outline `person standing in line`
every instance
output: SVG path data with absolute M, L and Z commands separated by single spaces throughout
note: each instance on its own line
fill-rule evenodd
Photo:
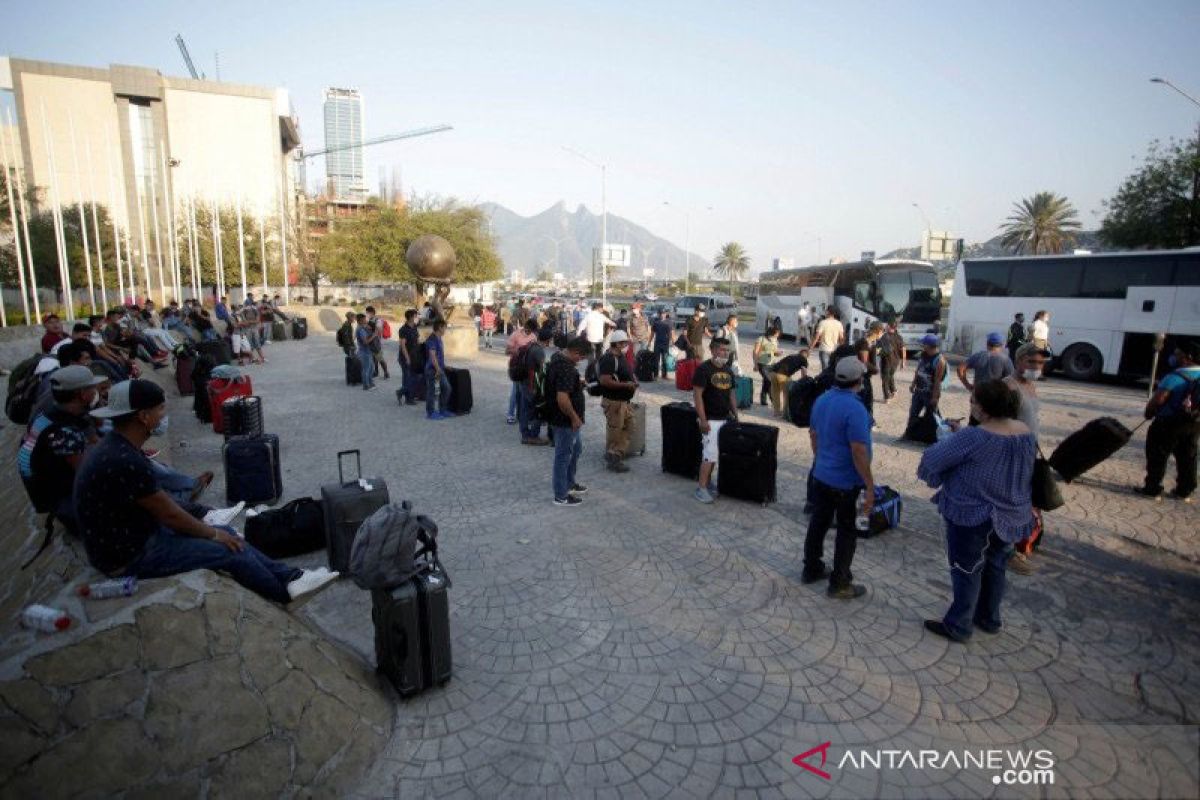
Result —
M 243 352 L 252 360 L 256 359 L 258 364 L 264 364 L 267 360 L 262 350 L 262 346 L 259 336 L 260 319 L 256 305 L 248 302 L 239 312 L 240 322 L 240 331 L 243 341 Z
M 1049 328 L 1050 316 L 1048 311 L 1042 310 L 1035 312 L 1034 320 L 1030 327 L 1029 336 L 1030 340 L 1041 350 L 1051 351 L 1049 339 L 1050 330 Z
M 739 322 L 736 312 L 728 315 L 724 325 L 718 330 L 717 337 L 726 339 L 729 343 L 729 367 L 735 377 L 741 376 L 739 361 L 740 342 L 737 331 Z
M 765 406 L 770 395 L 773 380 L 770 369 L 779 351 L 778 339 L 779 335 L 779 329 L 773 326 L 769 326 L 763 335 L 755 343 L 752 355 L 756 369 L 763 381 L 759 394 L 760 405 Z
M 862 384 L 861 397 L 872 419 L 872 430 L 878 429 L 874 419 L 874 392 L 871 377 L 879 372 L 878 365 L 878 343 L 884 336 L 884 324 L 876 320 L 869 327 L 864 337 L 854 343 L 856 354 L 866 368 Z
M 345 314 L 345 320 L 335 335 L 335 340 L 339 347 L 341 347 L 346 356 L 352 356 L 356 357 L 356 349 L 354 325 L 357 317 L 353 311 L 347 311 Z
M 588 362 L 593 362 L 603 354 L 604 341 L 609 328 L 616 328 L 616 323 L 604 312 L 602 303 L 596 302 L 588 313 L 584 317 L 577 331 L 577 335 L 584 335 L 593 348 L 593 352 Z
M 973 392 L 975 384 L 990 380 L 1003 380 L 1014 374 L 1014 367 L 1012 361 L 1004 352 L 1004 336 L 998 332 L 990 332 L 986 339 L 986 349 L 975 353 L 959 364 L 956 370 L 959 380 L 969 392 Z M 968 369 L 973 372 L 973 381 L 967 378 Z M 977 425 L 978 421 L 971 417 L 970 424 Z
M 492 338 L 496 324 L 497 316 L 495 309 L 489 305 L 483 307 L 481 311 L 480 318 L 481 331 L 485 349 L 493 349 Z
M 375 307 L 369 304 L 365 309 L 369 325 L 373 335 L 373 340 L 371 346 L 371 351 L 375 375 L 382 371 L 384 380 L 390 379 L 390 373 L 382 352 L 382 343 L 384 336 L 384 320 L 377 316 Z
M 890 321 L 878 344 L 879 362 L 881 377 L 881 385 L 884 405 L 889 404 L 891 400 L 896 394 L 895 375 L 897 368 L 901 366 L 904 360 L 905 350 L 905 344 L 902 337 L 897 332 L 895 321 Z
M 263 345 L 266 346 L 271 344 L 272 329 L 275 317 L 274 307 L 264 293 L 264 295 L 258 307 L 260 320 L 260 334 Z
M 1038 350 L 1032 343 L 1026 343 L 1017 350 L 1016 372 L 1002 380 L 1008 387 L 1018 393 L 1020 400 L 1017 418 L 1029 428 L 1036 443 L 1040 436 L 1040 401 L 1037 394 L 1036 383 L 1040 378 L 1049 355 L 1047 351 Z M 1034 567 L 1032 560 L 1033 552 L 1044 531 L 1044 520 L 1041 511 L 1035 507 L 1032 511 L 1035 519 L 1035 526 L 1032 534 L 1016 543 L 1008 564 L 1008 569 L 1022 575 L 1032 574 Z
M 830 365 L 833 353 L 846 339 L 845 328 L 838 319 L 836 310 L 830 307 L 825 310 L 824 317 L 817 326 L 814 336 L 818 352 L 818 357 L 823 372 Z
M 706 316 L 706 306 L 702 303 L 698 303 L 691 318 L 687 320 L 685 331 L 686 339 L 688 343 L 688 358 L 693 359 L 699 359 L 704 351 L 704 338 L 712 336 Z
M 664 309 L 658 313 L 657 318 L 651 326 L 655 369 L 661 373 L 661 379 L 666 379 L 668 375 L 668 361 L 674 335 L 674 327 L 670 321 L 668 311 Z
M 649 348 L 651 336 L 651 326 L 650 322 L 643 312 L 643 307 L 641 303 L 634 303 L 628 324 L 628 332 L 631 338 L 634 358 L 641 352 Z
M 623 463 L 628 452 L 634 417 L 630 403 L 638 387 L 638 383 L 629 367 L 625 352 L 629 346 L 628 333 L 618 330 L 610 334 L 609 349 L 597 362 L 597 375 L 602 394 L 601 404 L 606 420 L 606 450 L 605 459 L 608 470 L 620 473 L 629 472 L 629 467 Z
M 366 314 L 360 313 L 356 315 L 357 327 L 355 333 L 357 352 L 361 370 L 361 379 L 363 390 L 368 391 L 375 388 L 374 379 L 374 358 L 371 348 L 371 344 L 376 335 L 369 324 Z
M 420 336 L 418 326 L 418 313 L 416 309 L 408 309 L 405 313 L 405 322 L 398 331 L 399 357 L 402 380 L 402 390 L 406 405 L 416 405 L 415 389 L 417 380 L 423 380 L 423 365 L 420 350 Z
M 942 620 L 925 620 L 924 627 L 935 635 L 964 644 L 977 628 L 991 635 L 1001 631 L 1000 609 L 1006 585 L 1006 566 L 1013 543 L 1030 536 L 1034 527 L 1031 492 L 1036 443 L 1029 427 L 1017 419 L 1021 397 L 1001 380 L 977 383 L 972 396 L 972 414 L 981 425 L 960 430 L 925 450 L 918 468 L 918 478 L 937 490 L 933 498 L 946 524 L 947 559 L 951 575 L 953 600 Z
M 734 376 L 728 365 L 729 341 L 715 337 L 710 343 L 711 357 L 697 368 L 693 380 L 693 401 L 699 420 L 702 442 L 702 462 L 700 468 L 698 486 L 693 494 L 700 503 L 712 504 L 717 496 L 716 486 L 712 479 L 713 473 L 719 459 L 719 431 L 728 420 L 738 421 Z
M 514 356 L 524 347 L 536 341 L 536 323 L 527 323 L 523 326 L 516 327 L 506 341 L 505 353 L 510 359 Z M 516 424 L 518 420 L 517 416 L 519 397 L 518 382 L 512 382 L 508 403 L 506 419 L 507 424 Z
M 585 415 L 584 384 L 577 365 L 595 352 L 587 339 L 577 336 L 568 342 L 567 347 L 552 356 L 545 376 L 545 392 L 551 398 L 549 424 L 553 431 L 554 455 L 552 473 L 553 505 L 572 507 L 580 505 L 587 488 L 576 481 L 577 464 L 582 453 L 582 430 Z
M 1146 438 L 1146 475 L 1143 485 L 1134 490 L 1145 497 L 1160 498 L 1169 458 L 1173 455 L 1176 463 L 1176 485 L 1171 496 L 1189 504 L 1197 485 L 1197 453 L 1200 436 L 1200 341 L 1194 340 L 1178 346 L 1168 361 L 1174 370 L 1162 378 L 1144 411 L 1145 418 L 1152 419 Z
M 915 421 L 927 410 L 937 414 L 940 401 L 940 394 L 948 366 L 946 359 L 940 352 L 940 340 L 936 334 L 925 334 L 921 340 L 922 352 L 917 362 L 914 376 L 910 387 L 911 401 L 906 430 L 911 429 Z
M 426 404 L 427 418 L 435 421 L 457 416 L 447 410 L 452 388 L 445 373 L 444 347 L 442 338 L 446 329 L 445 319 L 439 318 L 434 321 L 431 332 L 426 342 L 425 378 L 426 386 Z
M 1017 350 L 1026 343 L 1026 332 L 1025 317 L 1023 313 L 1018 312 L 1014 316 L 1014 320 L 1010 325 L 1008 331 L 1006 345 L 1009 352 L 1010 359 L 1015 365 L 1017 360 Z
M 542 420 L 537 417 L 534 406 L 537 380 L 543 381 L 547 357 L 547 351 L 553 339 L 554 331 L 552 327 L 543 326 L 538 332 L 536 341 L 528 345 L 522 360 L 524 378 L 517 384 L 519 397 L 518 408 L 518 425 L 522 444 L 533 446 L 545 446 L 551 444 L 550 440 L 541 436 Z

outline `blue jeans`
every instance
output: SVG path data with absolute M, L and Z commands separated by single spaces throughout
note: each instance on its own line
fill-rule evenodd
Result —
M 373 354 L 367 349 L 359 348 L 357 354 L 361 367 L 361 381 L 364 389 L 368 389 L 373 387 L 374 365 Z
M 507 417 L 516 417 L 518 412 L 518 404 L 519 394 L 516 382 L 512 383 L 512 384 L 508 402 Z
M 428 414 L 446 410 L 452 389 L 444 372 L 436 373 L 428 369 L 425 373 L 426 391 L 426 409 Z M 440 387 L 440 397 L 436 397 L 435 387 Z
M 554 426 L 553 431 L 554 448 L 553 479 L 554 499 L 559 500 L 565 499 L 576 480 L 576 471 L 579 458 L 582 452 L 582 441 L 581 430 L 575 431 L 569 426 Z
M 177 501 L 190 501 L 191 495 L 198 485 L 198 481 L 194 478 L 179 472 L 154 460 L 150 460 L 152 467 L 156 474 L 156 480 L 158 487 Z
M 126 570 L 124 574 L 144 578 L 163 577 L 200 569 L 206 569 L 226 573 L 241 585 L 267 599 L 286 604 L 291 601 L 286 585 L 302 575 L 302 571 L 269 558 L 248 543 L 241 552 L 234 552 L 221 543 L 178 534 L 163 525 L 148 539 L 141 553 Z M 234 533 L 232 528 L 224 527 L 225 532 Z
M 975 626 L 994 634 L 1001 628 L 1000 607 L 1006 584 L 1006 563 L 1013 546 L 1002 541 L 995 533 L 991 521 L 972 527 L 960 526 L 946 519 L 946 540 L 953 592 L 952 603 L 943 620 L 952 637 L 961 640 L 969 639 Z
M 519 400 L 518 407 L 518 426 L 521 438 L 539 438 L 541 431 L 541 421 L 535 416 L 533 407 L 534 391 L 525 381 L 520 383 L 514 383 L 514 387 L 518 387 Z

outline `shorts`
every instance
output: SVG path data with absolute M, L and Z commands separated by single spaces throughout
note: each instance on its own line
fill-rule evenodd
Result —
M 706 434 L 702 434 L 702 461 L 707 462 L 716 463 L 719 459 L 719 433 L 721 428 L 726 422 L 726 420 L 717 421 L 709 420 L 710 433 Z

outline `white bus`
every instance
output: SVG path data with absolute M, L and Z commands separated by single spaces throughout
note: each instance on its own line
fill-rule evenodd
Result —
M 798 331 L 798 311 L 805 300 L 814 309 L 814 326 L 829 305 L 836 308 L 842 321 L 847 327 L 847 340 L 853 342 L 862 335 L 872 321 L 896 321 L 898 331 L 911 349 L 918 349 L 921 336 L 938 326 L 940 318 L 942 297 L 935 268 L 930 262 L 904 259 L 877 259 L 841 264 L 765 272 L 760 275 L 756 307 L 756 328 L 764 331 L 768 323 L 778 326 L 783 334 L 801 339 L 805 335 Z
M 1093 379 L 1102 374 L 1147 378 L 1151 373 L 1155 333 L 1167 334 L 1166 357 L 1179 339 L 1200 336 L 1200 247 L 1183 250 L 982 259 L 965 259 L 958 264 L 952 296 L 947 337 L 950 350 L 962 354 L 982 349 L 989 331 L 1006 333 L 1016 313 L 1023 312 L 1027 326 L 1038 309 L 1050 312 L 1050 343 L 1057 364 L 1069 378 Z

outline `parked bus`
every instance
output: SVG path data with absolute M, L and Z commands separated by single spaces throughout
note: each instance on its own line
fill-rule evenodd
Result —
M 1023 312 L 1028 326 L 1037 310 L 1050 312 L 1050 343 L 1056 363 L 1069 378 L 1094 379 L 1102 374 L 1149 378 L 1152 367 L 1155 334 L 1167 334 L 1164 360 L 1179 339 L 1200 336 L 1200 247 L 1185 250 L 977 259 L 965 259 L 958 264 L 951 302 L 947 339 L 951 351 L 963 354 L 982 349 L 989 331 L 1007 332 L 1016 312 Z
M 841 321 L 847 326 L 847 341 L 854 341 L 862 335 L 872 321 L 896 321 L 898 331 L 911 349 L 918 349 L 919 338 L 939 324 L 942 298 L 935 267 L 927 261 L 899 259 L 877 259 L 841 264 L 765 272 L 760 275 L 756 308 L 756 326 L 760 331 L 773 322 L 786 336 L 805 338 L 798 330 L 798 311 L 805 300 L 814 310 L 814 326 L 827 307 L 837 308 Z

